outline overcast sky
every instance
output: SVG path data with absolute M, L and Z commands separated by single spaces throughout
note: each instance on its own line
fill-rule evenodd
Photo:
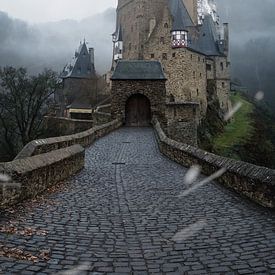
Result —
M 56 21 L 66 19 L 74 19 L 78 20 L 96 14 L 105 10 L 109 7 L 115 7 L 118 0 L 0 0 L 0 10 L 7 12 L 10 16 L 25 20 L 31 23 L 38 23 L 43 22 Z

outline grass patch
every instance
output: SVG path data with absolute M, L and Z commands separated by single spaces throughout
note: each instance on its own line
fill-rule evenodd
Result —
M 233 105 L 240 101 L 243 105 L 239 110 L 234 116 L 232 120 L 226 125 L 223 133 L 214 138 L 213 143 L 213 148 L 215 152 L 221 155 L 231 157 L 236 159 L 240 159 L 238 155 L 234 152 L 233 148 L 234 148 L 245 143 L 253 133 L 253 120 L 251 116 L 254 108 L 254 105 L 246 100 L 241 94 L 237 93 L 232 95 L 230 99 L 231 99 Z

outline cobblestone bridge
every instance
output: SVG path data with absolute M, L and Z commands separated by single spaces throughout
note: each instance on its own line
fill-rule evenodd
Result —
M 185 197 L 177 196 L 186 189 L 183 179 L 187 170 L 162 156 L 159 152 L 152 129 L 122 128 L 99 140 L 86 151 L 86 168 L 71 180 L 65 189 L 49 195 L 45 201 L 27 209 L 21 215 L 2 213 L 2 225 L 12 220 L 13 224 L 20 229 L 33 228 L 33 234 L 20 234 L 20 230 L 12 234 L 1 233 L 0 243 L 8 249 L 16 248 L 32 255 L 41 255 L 41 251 L 49 251 L 49 259 L 42 259 L 38 257 L 38 261 L 15 260 L 14 258 L 0 257 L 0 263 L 3 274 L 154 274 L 275 274 L 275 215 L 235 195 L 214 183 L 208 184 Z

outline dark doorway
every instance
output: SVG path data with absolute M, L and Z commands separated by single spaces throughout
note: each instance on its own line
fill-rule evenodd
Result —
M 145 127 L 150 125 L 151 119 L 151 110 L 150 103 L 149 99 L 145 96 L 140 94 L 137 94 L 132 96 L 127 100 L 125 109 L 126 121 L 126 126 Z

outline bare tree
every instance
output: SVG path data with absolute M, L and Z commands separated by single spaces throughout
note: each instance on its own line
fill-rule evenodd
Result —
M 46 70 L 42 73 L 36 76 L 29 77 L 25 69 L 21 68 L 17 69 L 11 67 L 0 69 L 0 127 L 0 144 L 7 149 L 10 155 L 13 156 L 25 145 L 32 140 L 38 138 L 42 133 L 42 124 L 44 115 L 48 112 L 49 107 L 53 99 L 53 95 L 59 86 L 58 78 L 56 73 L 50 70 Z

